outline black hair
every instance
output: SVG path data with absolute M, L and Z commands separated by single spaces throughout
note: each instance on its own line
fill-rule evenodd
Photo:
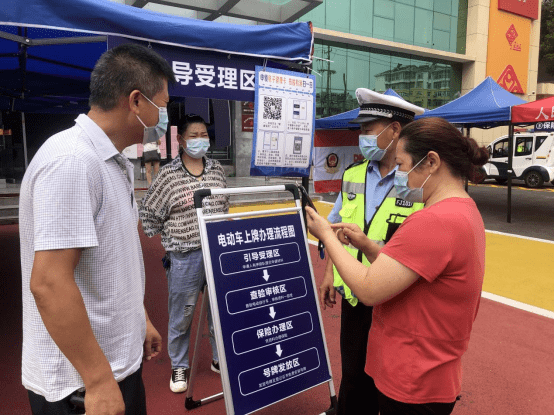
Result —
M 201 123 L 202 124 L 207 127 L 208 126 L 204 119 L 200 116 L 195 114 L 188 114 L 183 117 L 183 118 L 178 127 L 178 135 L 183 136 L 186 131 L 191 124 Z
M 163 80 L 174 83 L 175 77 L 171 67 L 167 61 L 156 52 L 151 49 L 138 44 L 126 43 L 104 52 L 96 63 L 91 75 L 89 105 L 98 107 L 105 111 L 115 108 L 121 97 L 127 97 L 134 90 L 140 90 L 149 100 L 163 89 Z
M 406 125 L 402 130 L 400 138 L 405 141 L 404 149 L 411 157 L 413 165 L 427 156 L 430 151 L 435 151 L 439 156 L 447 165 L 453 175 L 463 178 L 468 178 L 475 166 L 483 166 L 488 160 L 489 154 L 486 148 L 479 146 L 475 140 L 471 138 L 463 136 L 457 128 L 447 121 L 441 118 L 431 117 L 417 120 Z

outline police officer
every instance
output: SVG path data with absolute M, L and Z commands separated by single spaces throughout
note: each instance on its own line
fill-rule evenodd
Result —
M 345 222 L 357 224 L 360 229 L 358 237 L 368 238 L 384 245 L 408 215 L 417 210 L 423 208 L 423 204 L 413 204 L 397 197 L 394 186 L 394 176 L 396 171 L 395 150 L 403 126 L 413 120 L 415 116 L 423 113 L 424 109 L 397 97 L 381 94 L 365 88 L 358 88 L 356 94 L 360 108 L 358 117 L 350 122 L 360 124 L 359 148 L 365 160 L 350 165 L 343 174 L 342 189 L 328 218 L 331 223 Z M 335 301 L 335 292 L 339 292 L 343 298 L 341 304 L 341 329 L 340 340 L 342 371 L 342 377 L 338 401 L 338 414 L 378 414 L 377 390 L 373 381 L 364 371 L 366 358 L 368 336 L 371 324 L 373 308 L 363 305 L 342 279 L 329 258 L 319 295 L 323 309 L 327 306 L 332 308 Z M 349 244 L 346 250 L 365 265 L 370 265 L 374 259 L 368 257 L 360 250 Z M 356 235 L 346 236 L 340 232 L 339 239 L 345 244 Z

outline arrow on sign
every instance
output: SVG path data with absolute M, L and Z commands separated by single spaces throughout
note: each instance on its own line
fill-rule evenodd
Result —
M 276 347 L 276 353 L 279 357 L 281 356 L 283 351 L 282 350 L 280 346 L 280 345 L 279 343 Z
M 276 315 L 276 313 L 273 306 L 271 308 L 270 306 L 270 311 L 269 313 L 272 319 L 274 319 Z
M 270 276 L 269 275 L 266 268 L 265 270 L 264 268 L 263 273 L 263 278 L 267 281 L 268 281 Z

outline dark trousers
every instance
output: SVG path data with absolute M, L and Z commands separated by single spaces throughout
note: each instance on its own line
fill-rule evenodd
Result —
M 365 373 L 365 367 L 368 337 L 372 319 L 372 307 L 365 306 L 360 302 L 353 308 L 346 300 L 341 299 L 341 324 L 340 341 L 342 372 L 342 378 L 339 392 L 337 413 L 350 415 L 379 414 L 378 393 L 372 378 Z
M 399 402 L 390 398 L 378 391 L 378 397 L 380 413 L 382 415 L 448 415 L 452 412 L 456 402 L 448 403 L 436 403 L 414 404 Z
M 145 390 L 142 378 L 142 366 L 137 371 L 118 383 L 123 396 L 125 407 L 125 415 L 143 415 L 147 414 L 146 407 L 146 401 Z M 53 415 L 76 415 L 84 413 L 84 409 L 76 407 L 70 403 L 70 395 L 60 401 L 54 402 L 49 402 L 42 396 L 28 390 L 28 394 L 31 407 L 32 414 Z

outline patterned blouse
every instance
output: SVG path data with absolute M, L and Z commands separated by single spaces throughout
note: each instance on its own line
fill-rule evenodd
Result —
M 201 180 L 190 173 L 184 166 L 179 155 L 169 163 L 163 167 L 147 192 L 139 208 L 140 217 L 145 234 L 150 237 L 160 233 L 162 238 L 162 244 L 166 251 L 186 252 L 201 248 L 199 226 L 193 199 L 194 192 L 199 189 L 206 188 L 227 188 L 225 173 L 220 163 L 216 160 L 204 158 L 204 169 Z M 228 213 L 229 205 L 229 195 L 213 195 L 203 199 L 203 211 L 204 215 Z

